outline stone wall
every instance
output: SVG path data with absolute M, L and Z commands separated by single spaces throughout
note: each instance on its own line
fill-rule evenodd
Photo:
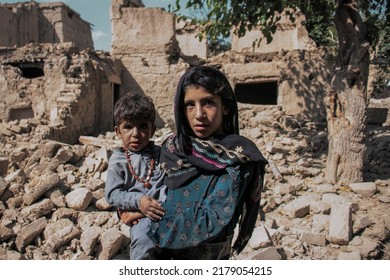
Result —
M 0 16 L 1 20 L 0 29 L 0 46 L 10 47 L 17 46 L 22 46 L 30 42 L 39 42 L 39 8 L 37 3 L 31 2 L 32 3 L 16 4 L 0 4 Z
M 199 58 L 206 59 L 207 57 L 208 48 L 206 40 L 199 41 L 199 38 L 197 38 L 198 28 L 197 26 L 183 20 L 177 20 L 175 28 L 175 35 L 181 50 L 181 54 L 185 56 L 195 56 Z
M 326 63 L 329 55 L 326 50 L 321 49 L 316 51 L 305 51 L 299 50 L 287 52 L 271 53 L 264 55 L 241 55 L 239 61 L 242 59 L 252 62 L 243 64 L 238 62 L 223 64 L 223 70 L 229 78 L 234 88 L 238 85 L 253 84 L 269 82 L 275 82 L 276 86 L 276 104 L 266 105 L 268 107 L 273 105 L 278 106 L 287 114 L 302 117 L 307 120 L 316 121 L 325 121 L 325 108 L 324 101 L 326 93 L 326 89 L 331 77 L 330 68 Z M 261 95 L 273 94 L 261 87 L 254 94 L 258 95 L 253 99 L 258 99 L 262 98 L 268 101 L 267 97 L 263 98 Z M 263 111 L 262 106 L 251 105 L 254 111 Z M 248 107 L 250 104 L 244 104 Z
M 315 43 L 309 38 L 308 33 L 304 25 L 306 18 L 300 11 L 295 14 L 295 22 L 292 23 L 284 11 L 281 15 L 281 20 L 278 22 L 276 31 L 271 42 L 268 44 L 266 40 L 263 36 L 259 28 L 247 31 L 245 36 L 240 38 L 232 32 L 232 50 L 239 52 L 251 52 L 253 51 L 257 53 L 273 52 L 283 50 L 295 50 L 297 49 L 312 50 L 316 48 Z M 253 48 L 252 43 L 261 37 L 260 45 Z
M 158 8 L 144 8 L 140 7 L 136 8 L 117 5 L 119 1 L 113 1 L 111 9 L 112 33 L 112 55 L 122 62 L 124 69 L 122 76 L 123 86 L 121 90 L 121 94 L 130 93 L 139 93 L 151 96 L 155 103 L 158 114 L 157 126 L 162 127 L 172 115 L 172 100 L 178 78 L 178 74 L 180 67 L 178 62 L 179 56 L 179 51 L 178 44 L 175 38 L 175 26 L 174 17 L 170 14 Z
M 0 4 L 0 16 L 1 20 L 0 29 L 0 46 L 7 47 L 20 47 L 32 42 L 41 43 L 57 43 L 72 42 L 78 46 L 80 50 L 89 48 L 94 49 L 90 24 L 81 19 L 79 14 L 74 11 L 62 2 L 48 3 L 22 2 L 14 4 Z

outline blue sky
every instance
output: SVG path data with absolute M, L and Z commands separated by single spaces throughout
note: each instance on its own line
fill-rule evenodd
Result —
M 92 24 L 93 28 L 92 33 L 93 33 L 94 45 L 96 50 L 101 50 L 110 51 L 111 47 L 111 31 L 110 12 L 110 8 L 111 0 L 65 0 L 61 1 L 57 0 L 34 0 L 37 2 L 63 2 L 66 4 L 78 13 L 79 13 L 82 19 Z M 173 4 L 177 1 L 173 0 L 142 0 L 146 7 L 166 7 L 170 4 Z M 12 0 L 0 0 L 0 3 L 7 3 L 26 2 L 30 1 Z

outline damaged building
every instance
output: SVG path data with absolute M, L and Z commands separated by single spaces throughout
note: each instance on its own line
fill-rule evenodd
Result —
M 299 15 L 294 23 L 282 21 L 272 43 L 268 45 L 261 45 L 253 51 L 251 46 L 256 33 L 250 32 L 243 38 L 232 37 L 232 50 L 212 57 L 207 57 L 207 43 L 196 38 L 196 27 L 175 20 L 173 15 L 159 8 L 145 8 L 141 1 L 111 0 L 112 52 L 94 51 L 89 23 L 82 20 L 78 14 L 62 2 L 44 3 L 28 2 L 13 4 L 1 4 L 0 9 L 2 21 L 6 20 L 8 26 L 2 25 L 7 31 L 0 32 L 0 54 L 1 58 L 0 79 L 0 117 L 3 122 L 26 122 L 30 119 L 40 119 L 45 126 L 42 133 L 43 137 L 74 144 L 80 135 L 96 135 L 113 129 L 112 111 L 115 101 L 126 93 L 140 93 L 153 97 L 158 114 L 157 126 L 162 127 L 172 123 L 172 102 L 178 79 L 189 66 L 204 64 L 214 65 L 225 73 L 236 91 L 240 109 L 252 111 L 253 117 L 260 117 L 264 110 L 271 107 L 277 107 L 288 115 L 298 116 L 314 121 L 323 121 L 325 117 L 324 97 L 330 77 L 329 68 L 326 64 L 328 53 L 324 50 L 315 48 L 303 26 L 304 16 Z M 286 33 L 290 39 L 286 41 Z
M 179 78 L 188 67 L 202 64 L 213 65 L 225 72 L 237 94 L 240 113 L 240 133 L 253 141 L 270 163 L 266 170 L 261 202 L 261 217 L 248 244 L 241 254 L 230 259 L 252 260 L 269 259 L 311 259 L 315 260 L 358 259 L 390 259 L 388 206 L 390 202 L 390 150 L 388 128 L 370 127 L 366 134 L 367 152 L 364 183 L 358 182 L 340 187 L 326 182 L 324 174 L 327 140 L 324 99 L 331 72 L 327 62 L 332 58 L 326 50 L 315 48 L 304 27 L 304 16 L 298 14 L 294 24 L 286 20 L 280 23 L 272 44 L 260 44 L 253 52 L 252 41 L 260 34 L 254 31 L 241 38 L 232 37 L 231 50 L 211 56 L 206 42 L 196 39 L 197 27 L 188 22 L 177 22 L 172 14 L 156 8 L 145 8 L 139 0 L 111 0 L 112 48 L 110 53 L 94 50 L 90 33 L 86 31 L 86 39 L 76 32 L 92 26 L 62 2 L 37 4 L 33 1 L 14 4 L 0 4 L 0 33 L 0 260 L 129 260 L 130 228 L 119 220 L 113 207 L 106 201 L 104 193 L 108 162 L 114 148 L 121 144 L 113 131 L 113 108 L 116 101 L 127 92 L 144 94 L 153 97 L 158 113 L 158 128 L 153 140 L 159 145 L 171 132 L 173 98 Z M 52 40 L 44 39 L 50 30 Z M 336 231 L 340 222 L 345 230 Z
M 157 106 L 161 118 L 165 121 L 171 119 L 172 101 L 177 81 L 188 66 L 206 63 L 219 67 L 228 77 L 237 94 L 238 101 L 242 107 L 252 108 L 254 112 L 261 112 L 265 106 L 280 106 L 286 114 L 304 116 L 311 120 L 319 121 L 324 120 L 325 112 L 324 104 L 318 100 L 324 100 L 325 90 L 330 78 L 329 68 L 326 64 L 327 53 L 323 50 L 317 50 L 309 38 L 306 29 L 301 24 L 304 20 L 304 15 L 298 15 L 296 22 L 292 23 L 286 20 L 281 22 L 272 44 L 268 45 L 263 44 L 253 51 L 251 46 L 254 38 L 257 34 L 249 33 L 243 38 L 232 38 L 232 47 L 231 51 L 212 57 L 206 57 L 208 44 L 204 41 L 200 42 L 195 36 L 197 32 L 194 27 L 188 28 L 182 23 L 176 23 L 174 16 L 160 9 L 125 6 L 125 1 L 113 0 L 111 8 L 112 34 L 112 55 L 122 61 L 126 71 L 122 74 L 123 92 L 138 92 L 152 96 Z M 289 43 L 285 43 L 286 33 L 291 39 Z
M 114 96 L 119 99 L 116 85 L 120 83 L 120 63 L 106 54 L 94 52 L 90 24 L 82 20 L 79 15 L 63 3 L 46 3 L 26 2 L 12 5 L 4 4 L 0 6 L 0 13 L 9 26 L 0 25 L 8 31 L 0 32 L 0 54 L 1 58 L 0 79 L 0 119 L 4 122 L 27 122 L 32 119 L 40 120 L 43 124 L 40 128 L 42 137 L 59 140 L 68 143 L 75 143 L 82 134 L 88 135 L 98 132 L 112 130 L 113 120 L 106 115 L 112 115 Z

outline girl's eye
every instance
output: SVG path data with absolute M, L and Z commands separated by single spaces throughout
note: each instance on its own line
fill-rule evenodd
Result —
M 190 102 L 186 102 L 188 103 L 185 103 L 185 108 L 190 109 L 188 108 L 193 108 L 194 107 L 194 103 Z
M 216 103 L 212 100 L 206 100 L 204 103 L 204 105 L 208 106 L 212 106 Z

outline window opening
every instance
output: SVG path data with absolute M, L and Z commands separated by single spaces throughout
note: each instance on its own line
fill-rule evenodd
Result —
M 259 105 L 277 105 L 278 89 L 278 81 L 266 81 L 268 82 L 246 83 L 237 84 L 235 88 L 235 92 L 237 97 L 237 101 L 241 103 L 245 103 Z
M 22 71 L 22 75 L 23 77 L 31 79 L 40 77 L 44 76 L 44 72 L 43 67 L 44 69 L 44 64 L 43 62 L 41 63 L 11 63 L 11 65 L 18 68 Z

